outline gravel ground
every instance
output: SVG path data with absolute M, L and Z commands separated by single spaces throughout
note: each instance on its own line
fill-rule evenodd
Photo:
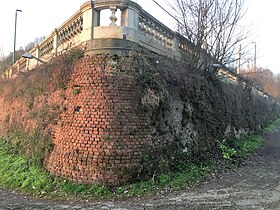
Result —
M 276 132 L 266 137 L 267 140 L 264 146 L 255 157 L 254 159 L 244 166 L 233 172 L 229 172 L 220 176 L 222 178 L 202 183 L 195 187 L 165 194 L 139 198 L 131 198 L 120 201 L 106 201 L 98 202 L 86 201 L 80 202 L 47 200 L 31 198 L 20 193 L 4 189 L 0 189 L 0 210 L 28 209 L 49 210 L 72 209 L 80 210 L 85 209 L 90 210 L 94 209 L 133 210 L 149 210 L 155 209 L 166 210 L 174 209 L 178 210 L 185 209 L 272 209 L 280 209 L 280 132 Z

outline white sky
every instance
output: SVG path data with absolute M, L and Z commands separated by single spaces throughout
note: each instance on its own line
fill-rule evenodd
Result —
M 13 51 L 14 23 L 16 9 L 20 9 L 24 12 L 18 13 L 17 32 L 17 42 L 16 49 L 31 42 L 36 38 L 50 35 L 53 30 L 58 27 L 80 8 L 80 6 L 87 0 L 50 0 L 46 1 L 38 0 L 9 0 L 0 2 L 0 47 L 4 52 L 6 54 Z M 278 56 L 280 47 L 280 43 L 278 40 L 280 30 L 278 22 L 280 19 L 280 13 L 279 11 L 280 1 L 276 0 L 245 0 L 248 8 L 248 11 L 246 15 L 247 25 L 251 25 L 253 34 L 251 40 L 248 40 L 248 43 L 253 42 L 257 42 L 257 66 L 266 67 L 273 71 L 275 73 L 280 73 L 280 57 Z M 171 18 L 164 12 L 151 0 L 137 0 L 138 5 L 139 4 L 152 15 L 164 23 L 172 29 L 176 29 L 173 25 L 173 19 Z M 164 1 L 166 0 L 156 0 L 165 6 Z M 254 53 L 254 47 L 252 43 L 250 49 Z

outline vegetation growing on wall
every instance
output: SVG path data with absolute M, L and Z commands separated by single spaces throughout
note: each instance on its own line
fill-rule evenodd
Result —
M 236 139 L 255 131 L 268 124 L 273 119 L 279 115 L 280 111 L 279 107 L 276 103 L 255 95 L 248 90 L 240 87 L 224 83 L 217 79 L 214 74 L 206 74 L 205 71 L 199 71 L 184 63 L 179 62 L 153 54 L 143 56 L 138 54 L 137 56 L 138 66 L 137 70 L 139 75 L 138 78 L 142 91 L 142 102 L 143 106 L 149 114 L 150 118 L 150 126 L 154 128 L 152 135 L 155 142 L 161 142 L 162 145 L 170 144 L 166 148 L 158 146 L 158 153 L 162 154 L 161 158 L 157 159 L 153 165 L 147 163 L 152 161 L 143 161 L 148 158 L 143 158 L 140 168 L 147 175 L 148 172 L 143 169 L 143 166 L 150 171 L 150 175 L 163 171 L 176 171 L 182 167 L 182 163 L 187 163 L 194 160 L 199 162 L 209 158 L 222 156 L 228 160 L 237 155 L 237 150 L 235 145 Z M 253 143 L 248 142 L 249 147 L 254 149 Z M 257 148 L 261 141 L 256 141 Z M 151 154 L 150 160 L 154 159 Z
M 2 89 L 1 96 L 4 100 L 6 104 L 5 111 L 7 112 L 3 126 L 1 136 L 5 136 L 4 144 L 7 144 L 7 149 L 14 154 L 18 155 L 22 155 L 26 157 L 29 165 L 35 164 L 43 165 L 45 158 L 49 156 L 53 148 L 52 131 L 52 125 L 55 126 L 60 118 L 60 113 L 63 112 L 63 105 L 56 102 L 50 101 L 49 97 L 55 92 L 59 92 L 61 98 L 56 101 L 64 101 L 63 92 L 72 72 L 75 61 L 83 56 L 83 52 L 80 49 L 70 50 L 69 54 L 65 54 L 52 60 L 48 63 L 40 66 L 29 72 L 23 72 L 19 73 L 16 79 L 8 80 L 1 80 L 0 87 Z M 20 106 L 20 110 L 10 110 L 13 103 L 16 106 Z

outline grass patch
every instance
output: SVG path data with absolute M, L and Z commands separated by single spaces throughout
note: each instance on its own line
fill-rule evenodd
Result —
M 10 153 L 9 151 L 10 147 L 6 143 L 5 141 L 1 140 L 0 149 L 0 184 L 7 187 L 12 188 L 20 188 L 25 192 L 29 192 L 42 193 L 50 191 L 49 182 L 50 180 L 48 175 L 44 173 L 41 168 L 34 165 L 30 165 L 24 156 L 19 155 L 19 156 Z
M 264 139 L 262 136 L 256 135 L 250 135 L 243 138 L 239 139 L 234 142 L 234 146 L 237 152 L 236 154 L 240 156 L 246 156 L 260 148 L 263 144 L 264 143 Z
M 245 157 L 249 155 L 253 152 L 260 148 L 263 144 L 264 143 L 264 139 L 261 135 L 257 135 L 253 134 L 252 135 L 248 135 L 244 137 L 239 139 L 235 139 L 235 140 L 228 144 L 221 143 L 220 141 L 216 141 L 218 142 L 218 146 L 220 150 L 222 157 L 225 159 L 231 160 L 232 158 L 241 157 Z M 263 129 L 263 131 L 268 132 L 275 132 L 280 124 L 280 118 L 278 118 Z
M 143 181 L 115 188 L 109 188 L 105 186 L 93 185 L 87 185 L 71 183 L 60 178 L 55 178 L 36 164 L 30 166 L 27 160 L 22 156 L 15 156 L 4 151 L 2 146 L 0 153 L 0 185 L 11 188 L 21 189 L 23 192 L 30 193 L 36 196 L 59 197 L 75 197 L 79 196 L 79 198 L 107 198 L 129 196 L 147 195 L 158 191 L 164 187 L 169 187 L 179 189 L 187 185 L 194 183 L 212 170 L 209 166 L 191 166 L 189 170 L 184 171 L 172 174 L 173 173 L 162 174 L 155 178 L 147 181 Z
M 28 134 L 20 129 L 14 129 L 8 136 L 8 137 L 1 139 L 0 146 L 5 149 L 8 154 L 20 155 L 20 156 L 24 157 L 28 160 L 28 164 L 30 165 L 34 164 L 43 165 L 44 157 L 49 155 L 50 153 L 53 149 L 53 144 L 51 140 L 50 141 L 49 133 L 43 132 L 45 131 L 41 128 L 37 127 L 32 131 L 31 130 Z
M 235 159 L 241 157 L 246 157 L 250 155 L 250 154 L 258 149 L 263 145 L 264 141 L 263 137 L 259 135 L 248 135 L 244 137 L 239 139 L 236 139 L 229 143 L 222 143 L 219 141 L 217 141 L 219 150 L 220 150 L 221 156 L 226 160 L 230 160 Z
M 31 164 L 23 155 L 11 153 L 11 147 L 8 141 L 1 139 L 0 142 L 0 185 L 6 187 L 16 189 L 20 189 L 24 192 L 29 193 L 35 196 L 60 197 L 69 197 L 90 198 L 107 198 L 129 196 L 135 196 L 152 194 L 163 188 L 170 187 L 168 188 L 180 189 L 188 185 L 196 183 L 199 180 L 212 171 L 212 166 L 205 164 L 198 165 L 190 164 L 184 167 L 182 171 L 174 173 L 163 173 L 146 181 L 142 181 L 115 188 L 109 188 L 105 186 L 95 185 L 87 185 L 71 183 L 61 178 L 54 178 L 51 174 L 44 170 L 40 164 L 36 163 Z
M 273 122 L 271 123 L 263 129 L 265 132 L 273 132 L 277 130 L 278 125 L 280 125 L 280 118 L 277 119 Z
M 6 139 L 0 139 L 0 185 L 5 187 L 22 190 L 24 192 L 32 194 L 36 196 L 71 198 L 89 199 L 113 198 L 135 196 L 140 196 L 152 194 L 170 189 L 180 189 L 195 184 L 214 171 L 220 171 L 226 168 L 230 168 L 232 158 L 245 157 L 259 148 L 260 148 L 264 141 L 263 137 L 256 135 L 250 135 L 243 138 L 233 141 L 230 145 L 226 145 L 219 142 L 218 147 L 224 160 L 224 162 L 207 161 L 194 163 L 190 162 L 185 162 L 177 163 L 175 171 L 170 172 L 166 171 L 162 171 L 146 181 L 141 181 L 129 184 L 119 187 L 111 188 L 94 184 L 95 185 L 87 185 L 71 183 L 61 178 L 56 178 L 42 168 L 42 165 L 36 161 L 30 162 L 22 152 L 16 152 L 15 147 L 12 146 L 10 141 Z M 273 124 L 276 128 L 280 121 L 278 118 Z M 19 138 L 26 138 L 23 136 L 15 135 Z M 273 128 L 270 124 L 268 127 Z
M 24 156 L 20 155 L 11 154 L 10 147 L 7 143 L 8 142 L 1 139 L 0 144 L 0 185 L 6 187 L 14 189 L 21 189 L 23 192 L 30 193 L 36 196 L 47 196 L 52 197 L 63 196 L 75 196 L 79 195 L 83 196 L 90 195 L 93 197 L 104 196 L 108 195 L 109 190 L 110 189 L 104 186 L 92 185 L 88 186 L 80 184 L 74 184 L 67 181 L 61 178 L 55 178 L 50 174 L 43 169 L 38 163 L 30 164 Z

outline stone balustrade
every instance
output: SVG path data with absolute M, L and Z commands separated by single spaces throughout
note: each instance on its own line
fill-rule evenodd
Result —
M 52 58 L 56 56 L 60 53 L 63 53 L 72 48 L 79 45 L 84 41 L 81 35 L 83 28 L 83 19 L 85 14 L 86 16 L 88 5 L 90 4 L 86 3 L 81 6 L 80 10 L 77 12 L 70 18 L 58 28 L 53 31 L 50 35 L 39 44 L 29 51 L 28 53 L 41 60 L 48 61 Z M 18 72 L 31 70 L 38 65 L 40 65 L 39 61 L 35 59 L 31 59 L 21 58 L 12 66 L 4 73 L 2 74 L 2 78 L 11 78 L 16 76 Z
M 179 59 L 186 55 L 190 56 L 194 51 L 195 45 L 190 42 L 186 38 L 170 29 L 143 9 L 140 5 L 130 0 L 97 0 L 84 3 L 77 12 L 60 26 L 53 31 L 47 38 L 29 52 L 33 56 L 42 60 L 47 61 L 59 54 L 63 53 L 76 46 L 83 46 L 87 54 L 108 53 L 116 53 L 116 48 L 118 51 L 135 49 L 135 46 L 140 46 L 148 49 L 154 52 Z M 30 70 L 41 63 L 35 60 L 22 61 L 26 58 L 22 58 L 10 68 L 14 69 L 11 74 L 4 73 L 1 77 L 13 77 L 16 72 Z M 100 26 L 102 10 L 110 10 L 110 17 L 105 17 L 110 23 L 106 26 Z M 136 44 L 121 46 L 125 42 L 114 44 L 106 44 L 105 39 L 118 40 L 123 40 Z M 117 24 L 118 20 L 116 12 L 121 11 L 120 24 Z
M 42 57 L 48 54 L 52 53 L 52 52 L 54 48 L 53 44 L 54 42 L 53 37 L 52 37 L 49 39 L 44 40 L 38 47 L 39 49 L 39 57 Z
M 78 12 L 78 16 L 70 22 L 65 26 L 61 27 L 60 29 L 56 30 L 56 32 L 58 36 L 58 46 L 60 46 L 67 42 L 71 40 L 81 33 L 83 29 L 83 17 Z
M 140 46 L 157 53 L 178 59 L 189 58 L 197 51 L 196 46 L 183 36 L 170 29 L 143 9 L 140 5 L 130 0 L 96 0 L 84 3 L 77 12 L 60 26 L 54 30 L 51 34 L 37 46 L 28 53 L 41 60 L 48 61 L 52 58 L 69 50 L 74 47 L 79 46 L 84 49 L 85 53 L 89 54 L 110 53 L 115 54 L 123 51 L 126 52 Z M 37 60 L 33 59 L 29 60 L 21 57 L 12 67 L 2 74 L 2 78 L 11 78 L 16 76 L 18 72 L 31 70 L 41 63 Z M 201 49 L 200 50 L 200 58 L 199 62 L 204 66 L 208 66 L 215 63 L 215 59 Z M 221 71 L 226 74 L 232 84 L 238 84 L 237 75 L 228 70 L 224 67 Z M 111 15 L 105 19 L 111 22 L 106 26 L 101 26 L 101 11 L 109 9 Z M 120 20 L 118 25 L 118 18 L 116 15 L 117 10 L 121 12 Z
M 87 42 L 96 42 L 101 39 L 111 39 L 126 40 L 148 49 L 157 53 L 173 57 L 179 58 L 188 51 L 190 53 L 193 46 L 187 39 L 168 28 L 158 20 L 141 8 L 141 6 L 134 2 L 129 0 L 121 0 L 117 1 L 111 0 L 96 0 L 93 2 L 90 1 L 83 4 L 77 12 L 60 26 L 53 31 L 50 35 L 37 46 L 28 53 L 42 60 L 47 61 L 59 54 L 63 53 L 76 46 L 87 45 Z M 12 66 L 13 71 L 7 69 L 8 73 L 1 74 L 3 78 L 16 76 L 16 72 L 30 70 L 41 63 L 35 60 L 22 61 L 26 58 L 21 58 L 20 61 Z M 111 46 L 100 44 L 96 46 L 85 49 L 89 53 L 100 53 L 105 51 L 107 53 L 114 48 L 122 49 L 134 49 L 134 47 Z M 101 26 L 101 11 L 109 9 L 111 13 L 107 20 L 111 22 L 106 26 Z M 117 24 L 118 19 L 116 15 L 117 10 L 121 12 L 120 25 Z
M 175 39 L 174 32 L 161 23 L 156 19 L 146 12 L 147 11 L 142 10 L 139 17 L 139 38 L 140 44 L 147 48 L 149 48 L 154 51 L 170 55 L 175 56 L 175 52 L 174 54 L 175 49 L 173 49 Z

